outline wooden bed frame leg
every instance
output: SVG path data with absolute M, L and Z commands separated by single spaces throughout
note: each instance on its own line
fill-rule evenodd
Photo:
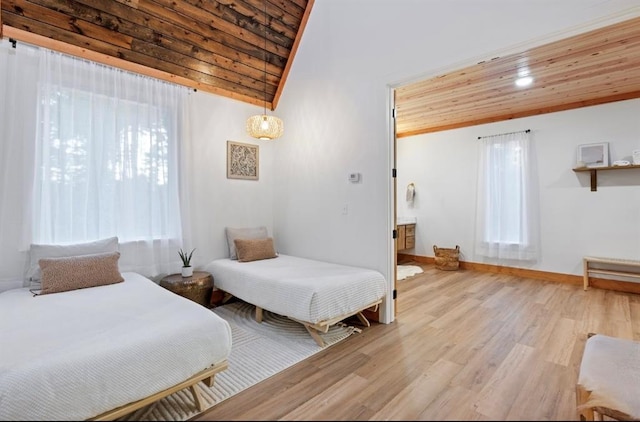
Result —
M 366 327 L 370 327 L 370 323 L 361 311 L 357 315 L 358 320 Z
M 305 327 L 311 336 L 316 342 L 320 347 L 325 347 L 326 344 L 322 338 L 317 331 L 313 328 L 305 324 Z
M 259 307 L 256 306 L 255 317 L 256 321 L 260 324 L 263 320 L 263 309 Z
M 189 388 L 193 396 L 196 405 L 199 412 L 205 411 L 204 410 L 204 403 L 200 394 L 200 391 L 197 384 L 192 384 Z
M 204 384 L 208 387 L 213 387 L 214 382 L 215 378 L 215 374 L 210 377 L 203 379 Z

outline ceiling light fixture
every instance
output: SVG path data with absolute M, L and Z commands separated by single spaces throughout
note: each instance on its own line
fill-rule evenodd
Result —
M 263 140 L 271 140 L 279 137 L 283 134 L 284 126 L 283 121 L 277 117 L 267 115 L 266 107 L 267 103 L 267 95 L 266 90 L 267 84 L 266 80 L 267 76 L 267 33 L 267 19 L 266 0 L 264 6 L 264 14 L 265 18 L 264 23 L 264 114 L 251 116 L 246 123 L 247 132 L 252 137 Z
M 520 87 L 525 87 L 532 84 L 533 80 L 534 79 L 530 76 L 524 76 L 526 77 L 521 77 L 515 80 L 515 84 Z

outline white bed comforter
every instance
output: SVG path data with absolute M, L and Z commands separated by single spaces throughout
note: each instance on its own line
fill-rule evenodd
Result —
M 83 420 L 164 390 L 227 358 L 231 349 L 231 331 L 228 323 L 208 309 L 172 293 L 139 274 L 124 272 L 122 283 L 34 297 L 27 289 L 15 289 L 0 293 L 0 420 Z
M 246 262 L 228 259 L 217 259 L 206 265 L 205 270 L 212 273 L 215 287 L 225 291 L 247 302 L 275 313 L 302 321 L 316 324 L 341 316 L 352 314 L 384 297 L 387 290 L 387 282 L 381 273 L 374 270 L 319 261 L 280 254 L 277 258 Z

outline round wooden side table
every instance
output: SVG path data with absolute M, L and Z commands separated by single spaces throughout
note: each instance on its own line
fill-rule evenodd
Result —
M 184 277 L 180 274 L 171 274 L 161 279 L 159 285 L 177 294 L 206 307 L 210 307 L 211 294 L 213 286 L 213 277 L 209 272 L 199 271 L 194 271 L 192 276 L 188 277 Z

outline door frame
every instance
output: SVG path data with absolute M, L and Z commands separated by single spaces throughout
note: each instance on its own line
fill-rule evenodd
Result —
M 389 282 L 388 297 L 391 299 L 386 301 L 386 305 L 382 316 L 383 321 L 391 323 L 396 318 L 397 312 L 397 242 L 393 236 L 394 230 L 397 234 L 397 220 L 396 216 L 397 208 L 397 189 L 396 146 L 396 142 L 395 95 L 395 87 L 387 84 L 387 122 L 387 135 L 389 150 L 388 172 L 389 178 L 389 191 L 387 233 L 388 245 L 388 254 Z

